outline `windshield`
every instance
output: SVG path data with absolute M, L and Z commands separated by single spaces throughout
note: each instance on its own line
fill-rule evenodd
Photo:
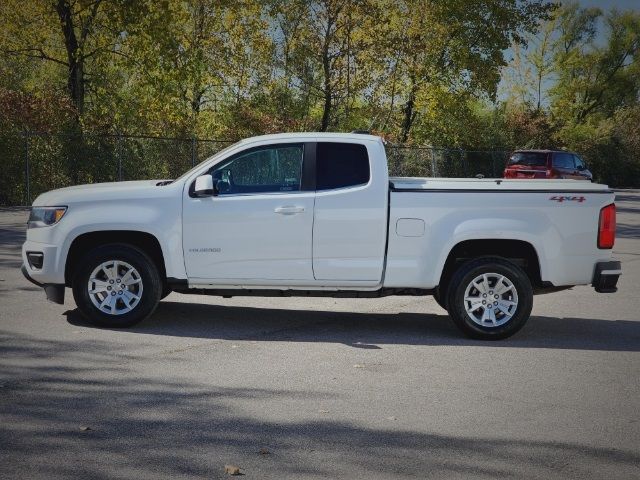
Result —
M 547 157 L 547 153 L 543 152 L 515 152 L 510 158 L 507 165 L 516 165 L 539 166 L 546 166 Z
M 240 142 L 236 142 L 221 150 L 215 154 L 207 158 L 183 174 L 178 178 L 173 181 L 178 181 L 188 176 L 200 167 L 201 163 L 211 160 L 224 155 L 230 150 L 236 147 Z

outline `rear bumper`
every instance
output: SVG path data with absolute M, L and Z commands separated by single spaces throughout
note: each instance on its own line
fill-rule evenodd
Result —
M 622 272 L 621 266 L 621 262 L 617 261 L 608 261 L 604 262 L 599 262 L 596 264 L 592 284 L 595 290 L 600 293 L 613 293 L 617 291 L 617 285 L 618 279 Z
M 43 288 L 45 292 L 47 299 L 55 303 L 64 304 L 65 288 L 65 284 L 43 284 L 35 280 L 29 275 L 28 270 L 25 265 L 22 265 L 21 270 L 26 279 L 35 285 Z

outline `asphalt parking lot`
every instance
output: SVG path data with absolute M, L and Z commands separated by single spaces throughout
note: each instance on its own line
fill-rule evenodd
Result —
M 618 192 L 618 238 L 615 255 L 624 262 L 619 293 L 603 296 L 587 286 L 536 298 L 533 316 L 525 328 L 511 339 L 490 344 L 463 338 L 431 297 L 390 297 L 377 300 L 221 298 L 170 294 L 151 318 L 131 330 L 103 330 L 86 324 L 76 310 L 68 290 L 65 306 L 47 303 L 43 292 L 21 277 L 19 252 L 28 213 L 24 210 L 0 210 L 0 478 L 225 478 L 224 465 L 238 465 L 247 479 L 330 478 L 640 478 L 640 191 Z

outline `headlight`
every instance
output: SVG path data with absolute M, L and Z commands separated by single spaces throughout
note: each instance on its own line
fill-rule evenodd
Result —
M 66 212 L 67 207 L 33 207 L 28 221 L 28 228 L 34 228 L 54 225 L 60 221 Z

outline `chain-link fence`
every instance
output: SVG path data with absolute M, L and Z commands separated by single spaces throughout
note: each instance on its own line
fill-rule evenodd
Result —
M 26 132 L 18 136 L 0 136 L 0 152 L 2 167 L 0 178 L 0 206 L 29 205 L 36 196 L 49 190 L 78 184 L 128 180 L 176 178 L 190 168 L 232 143 L 228 140 L 112 135 L 81 135 L 47 134 Z M 456 177 L 474 177 L 480 174 L 486 177 L 501 177 L 507 153 L 503 151 L 478 151 L 397 145 L 387 145 L 387 151 L 390 175 L 395 176 Z
M 399 145 L 387 145 L 386 149 L 388 158 L 389 172 L 391 176 L 422 177 L 437 177 L 466 178 L 482 176 L 488 178 L 496 178 L 501 177 L 509 152 L 504 150 L 475 150 L 453 149 Z

